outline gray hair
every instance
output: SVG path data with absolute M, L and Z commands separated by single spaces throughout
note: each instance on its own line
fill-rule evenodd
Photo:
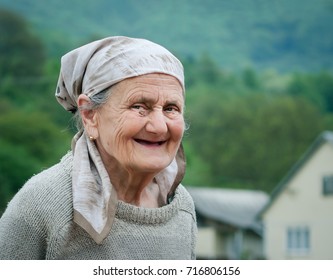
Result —
M 112 86 L 110 87 L 105 89 L 100 92 L 99 93 L 89 97 L 90 101 L 88 104 L 79 107 L 79 110 L 76 111 L 73 117 L 73 120 L 78 131 L 83 130 L 84 128 L 81 116 L 80 111 L 85 110 L 97 110 L 103 106 L 108 100 L 112 92 Z

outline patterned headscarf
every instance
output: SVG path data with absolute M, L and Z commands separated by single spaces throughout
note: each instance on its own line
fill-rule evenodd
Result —
M 151 73 L 163 73 L 173 76 L 178 79 L 184 91 L 184 78 L 183 67 L 179 60 L 171 53 L 163 47 L 148 40 L 120 36 L 110 37 L 87 44 L 68 53 L 61 58 L 61 68 L 56 93 L 56 97 L 59 103 L 67 110 L 73 112 L 77 111 L 77 99 L 80 94 L 86 94 L 90 97 L 119 82 L 127 78 L 138 76 Z
M 78 110 L 77 99 L 80 94 L 85 94 L 90 97 L 127 78 L 153 73 L 168 74 L 178 79 L 183 89 L 183 94 L 185 91 L 183 67 L 179 60 L 167 50 L 161 46 L 146 40 L 123 37 L 110 37 L 87 44 L 68 53 L 62 57 L 60 73 L 56 91 L 56 97 L 59 103 L 67 110 L 74 113 Z M 101 243 L 110 233 L 115 216 L 117 201 L 117 193 L 112 185 L 98 150 L 94 142 L 90 141 L 84 132 L 80 131 L 74 137 L 72 143 L 73 157 L 72 183 L 73 195 L 74 222 L 83 228 L 97 243 Z M 185 172 L 185 157 L 181 145 L 174 159 L 169 166 L 156 175 L 154 179 L 160 188 L 166 190 L 167 199 L 172 198 L 175 190 L 182 180 Z

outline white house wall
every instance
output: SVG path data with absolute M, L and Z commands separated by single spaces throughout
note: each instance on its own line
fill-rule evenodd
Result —
M 196 247 L 196 254 L 198 258 L 211 259 L 215 259 L 217 254 L 217 233 L 214 227 L 200 227 L 198 230 L 197 242 Z
M 264 214 L 263 218 L 265 227 L 264 242 L 266 258 L 271 259 L 333 259 L 333 244 L 332 240 L 333 232 L 333 195 L 329 196 L 324 196 L 322 192 L 322 180 L 324 175 L 333 175 L 333 150 L 332 145 L 328 143 L 324 143 L 292 178 L 279 196 L 275 200 L 271 206 Z M 291 255 L 287 253 L 286 246 L 287 239 L 286 233 L 288 226 L 308 226 L 310 229 L 310 250 L 308 254 Z

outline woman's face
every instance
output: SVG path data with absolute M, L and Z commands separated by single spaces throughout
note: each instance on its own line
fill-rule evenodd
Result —
M 132 170 L 138 172 L 158 172 L 168 166 L 174 158 L 181 142 L 185 126 L 183 117 L 184 103 L 184 98 L 181 85 L 175 77 L 163 74 L 148 74 L 138 77 L 127 79 L 113 86 L 111 95 L 107 103 L 98 110 L 96 115 L 98 136 L 96 140 L 98 149 L 107 168 L 115 163 L 120 165 L 128 170 Z

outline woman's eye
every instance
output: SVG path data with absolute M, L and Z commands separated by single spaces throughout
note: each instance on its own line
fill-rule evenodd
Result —
M 141 104 L 135 104 L 131 106 L 131 109 L 137 112 L 141 115 L 145 115 L 147 112 L 147 107 L 145 105 Z
M 141 109 L 144 107 L 141 105 L 134 105 L 130 108 L 137 110 Z
M 137 104 L 133 104 L 131 107 L 132 109 L 137 110 L 141 110 L 142 109 L 147 110 L 147 105 L 140 103 L 135 103 Z
M 180 111 L 178 107 L 174 106 L 167 106 L 167 108 L 166 106 L 164 110 L 167 112 L 170 112 L 175 113 Z

